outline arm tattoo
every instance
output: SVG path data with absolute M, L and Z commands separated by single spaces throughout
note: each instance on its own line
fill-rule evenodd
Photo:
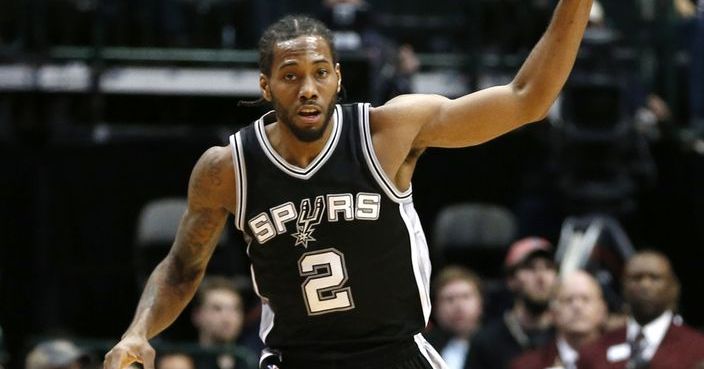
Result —
M 175 257 L 177 265 L 175 278 L 184 281 L 193 280 L 204 269 L 213 247 L 217 241 L 216 237 L 224 222 L 223 214 L 212 205 L 217 202 L 212 200 L 218 196 L 219 188 L 222 183 L 221 163 L 216 156 L 206 154 L 196 166 L 190 185 L 189 198 L 189 208 L 186 216 L 183 221 L 177 241 Z
M 184 224 L 185 228 L 183 238 L 179 241 L 178 250 L 175 260 L 177 268 L 178 275 L 173 276 L 182 282 L 192 280 L 197 277 L 204 265 L 209 255 L 209 250 L 213 243 L 218 241 L 213 239 L 219 227 L 219 223 L 214 210 L 208 209 L 201 209 L 195 214 L 188 215 L 190 219 L 186 219 Z

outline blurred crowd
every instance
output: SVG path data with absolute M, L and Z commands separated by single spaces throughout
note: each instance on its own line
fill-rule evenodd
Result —
M 639 250 L 619 261 L 622 274 L 613 280 L 605 279 L 597 263 L 586 263 L 583 268 L 571 268 L 560 260 L 553 245 L 544 238 L 532 236 L 514 241 L 503 255 L 502 276 L 498 278 L 483 277 L 464 265 L 448 264 L 436 272 L 432 282 L 433 310 L 431 323 L 423 334 L 447 362 L 449 369 L 588 369 L 605 368 L 696 369 L 704 366 L 704 333 L 686 324 L 678 309 L 681 290 L 678 278 L 667 255 L 654 249 Z M 251 286 L 237 278 L 209 274 L 201 285 L 192 304 L 190 320 L 198 335 L 193 341 L 173 341 L 163 334 L 152 340 L 157 351 L 156 369 L 253 369 L 258 367 L 258 353 L 264 347 L 258 336 L 259 303 L 246 303 L 245 296 L 252 295 Z M 95 369 L 101 366 L 100 357 L 106 347 L 91 346 L 79 338 L 60 337 L 41 340 L 28 352 L 24 361 L 25 369 Z M 616 283 L 618 292 L 612 293 Z
M 434 326 L 429 328 L 428 337 L 448 363 L 449 368 L 536 369 L 554 368 L 573 369 L 610 368 L 697 368 L 704 364 L 704 333 L 686 325 L 678 312 L 680 284 L 667 256 L 657 250 L 643 249 L 624 259 L 617 304 L 610 304 L 608 300 L 614 298 L 603 291 L 610 288 L 595 270 L 566 268 L 556 263 L 552 245 L 546 239 L 529 237 L 513 242 L 504 260 L 505 284 L 513 299 L 492 318 L 486 319 L 486 293 L 482 293 L 482 283 L 469 269 L 456 266 L 445 267 L 436 277 L 434 288 Z

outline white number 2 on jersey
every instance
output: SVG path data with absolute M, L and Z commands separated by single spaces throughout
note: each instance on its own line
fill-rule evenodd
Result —
M 354 309 L 354 303 L 350 287 L 343 287 L 348 278 L 343 253 L 333 248 L 304 253 L 298 261 L 300 276 L 308 276 L 302 285 L 302 290 L 307 309 L 309 315 L 318 315 L 338 311 Z

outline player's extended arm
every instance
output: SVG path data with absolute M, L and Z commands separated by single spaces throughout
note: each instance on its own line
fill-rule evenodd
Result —
M 222 231 L 227 218 L 227 211 L 224 204 L 228 184 L 234 183 L 231 178 L 222 178 L 228 176 L 224 166 L 229 156 L 224 148 L 212 148 L 205 153 L 194 167 L 189 183 L 188 198 L 188 206 L 183 216 L 174 242 L 169 253 L 154 270 L 147 282 L 141 297 L 133 320 L 119 343 L 105 356 L 104 369 L 122 369 L 134 362 L 141 362 L 146 369 L 153 369 L 155 352 L 147 341 L 172 323 L 192 298 L 204 274 L 206 267 Z
M 492 87 L 452 100 L 440 96 L 430 95 L 408 95 L 397 97 L 378 109 L 386 111 L 382 116 L 414 122 L 416 124 L 404 124 L 404 129 L 417 130 L 403 133 L 415 138 L 412 146 L 416 148 L 433 147 L 462 147 L 481 143 L 528 123 L 543 119 L 563 86 L 572 68 L 588 19 L 593 0 L 561 0 L 558 4 L 547 30 L 530 54 L 511 83 L 503 86 Z

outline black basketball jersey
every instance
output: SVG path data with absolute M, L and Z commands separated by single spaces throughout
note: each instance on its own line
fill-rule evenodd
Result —
M 236 227 L 245 233 L 255 291 L 264 300 L 260 336 L 269 347 L 286 350 L 311 349 L 334 351 L 343 347 L 361 347 L 413 337 L 425 327 L 430 313 L 429 285 L 430 265 L 426 240 L 412 202 L 411 189 L 399 191 L 384 173 L 374 153 L 370 133 L 368 104 L 336 105 L 331 123 L 332 133 L 323 149 L 307 168 L 300 168 L 288 163 L 273 149 L 267 138 L 264 126 L 276 119 L 273 111 L 230 137 L 237 180 Z

